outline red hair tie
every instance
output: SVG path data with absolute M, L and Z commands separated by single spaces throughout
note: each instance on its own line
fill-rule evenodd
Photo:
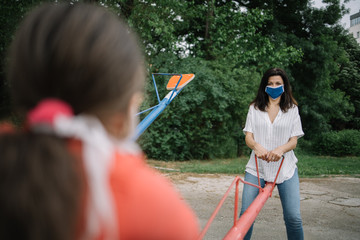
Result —
M 27 117 L 27 122 L 29 127 L 31 127 L 35 125 L 42 124 L 53 125 L 55 118 L 56 117 L 60 115 L 66 116 L 70 117 L 73 116 L 73 111 L 70 105 L 63 101 L 58 99 L 45 99 L 41 101 L 40 101 L 36 107 L 28 112 Z

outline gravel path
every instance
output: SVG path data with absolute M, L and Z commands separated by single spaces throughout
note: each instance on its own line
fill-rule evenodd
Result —
M 331 177 L 327 178 L 300 178 L 301 206 L 305 239 L 310 240 L 324 239 L 329 240 L 333 239 L 360 240 L 360 178 L 342 177 Z M 236 175 L 170 173 L 168 175 L 184 198 L 195 211 L 203 228 L 222 197 L 234 179 Z M 286 239 L 285 226 L 282 217 L 282 210 L 277 188 L 275 188 L 272 197 L 268 200 L 258 216 L 256 220 L 252 240 L 281 239 Z M 214 240 L 222 239 L 233 225 L 234 203 L 234 189 L 230 194 L 211 226 L 204 239 Z M 240 184 L 240 197 L 242 190 L 242 184 Z

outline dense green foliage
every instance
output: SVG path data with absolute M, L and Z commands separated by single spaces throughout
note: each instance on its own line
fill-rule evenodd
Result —
M 317 153 L 324 155 L 343 156 L 349 155 L 356 156 L 360 156 L 360 130 L 355 130 L 347 129 L 349 130 L 335 131 L 331 131 L 320 134 L 318 138 L 314 142 L 313 150 Z
M 360 129 L 360 49 L 359 45 L 351 35 L 346 35 L 344 41 L 340 41 L 340 46 L 344 48 L 345 51 L 342 64 L 340 66 L 340 71 L 337 79 L 334 84 L 334 88 L 343 91 L 352 103 L 354 107 L 354 113 L 350 116 L 344 120 L 336 119 L 338 121 L 332 121 L 332 125 L 334 126 L 334 129 L 340 129 L 347 128 Z
M 254 92 L 257 84 L 257 80 L 259 76 L 249 75 L 246 71 L 236 68 L 231 71 L 217 62 L 210 62 L 197 58 L 189 58 L 181 60 L 173 60 L 174 65 L 166 68 L 158 68 L 162 72 L 172 72 L 176 71 L 185 72 L 192 72 L 196 65 L 196 79 L 181 93 L 182 95 L 174 100 L 171 104 L 143 135 L 141 139 L 142 146 L 151 157 L 158 159 L 199 159 L 217 157 L 236 156 L 244 150 L 244 143 L 241 132 L 243 122 L 241 120 L 246 118 L 246 111 L 241 111 L 247 108 L 252 96 L 247 92 Z M 151 105 L 155 105 L 155 99 L 145 101 Z M 159 94 L 165 94 L 163 90 Z
M 312 8 L 310 0 L 261 0 L 243 1 L 195 0 L 191 1 L 177 0 L 99 0 L 83 2 L 96 2 L 109 8 L 124 19 L 138 35 L 145 53 L 149 75 L 143 109 L 155 105 L 157 101 L 150 77 L 152 72 L 195 73 L 196 77 L 140 138 L 140 143 L 147 155 L 151 158 L 170 160 L 175 159 L 192 159 L 225 158 L 248 154 L 249 149 L 245 146 L 242 130 L 250 101 L 254 98 L 262 73 L 270 67 L 282 67 L 288 72 L 295 97 L 298 101 L 305 135 L 302 149 L 320 154 L 333 155 L 359 155 L 358 134 L 360 123 L 360 47 L 338 23 L 346 10 L 339 0 L 324 0 L 326 7 L 320 9 Z M 18 23 L 28 8 L 42 1 L 8 1 L 0 6 L 0 48 L 1 66 L 0 79 L 1 105 L 1 116 L 9 116 L 9 103 L 4 75 L 5 50 Z M 161 96 L 166 95 L 165 84 L 168 79 L 159 77 L 158 86 Z
M 0 102 L 1 100 L 0 109 L 0 117 L 6 117 L 9 115 L 10 107 L 10 102 L 7 83 L 6 84 L 5 77 L 6 51 L 11 40 L 14 32 L 18 23 L 23 15 L 27 9 L 24 5 L 27 6 L 31 4 L 19 2 L 16 4 L 10 0 L 6 0 L 5 4 L 1 3 L 0 8 Z
M 231 1 L 227 3 L 211 1 L 206 3 L 193 1 L 186 2 L 176 1 L 181 7 L 172 9 L 177 13 L 172 17 L 166 16 L 166 29 L 162 20 L 164 16 L 159 13 L 157 22 L 151 22 L 153 29 L 139 32 L 148 55 L 149 71 L 154 72 L 167 72 L 196 73 L 196 78 L 160 117 L 143 135 L 140 141 L 143 148 L 150 157 L 161 159 L 189 159 L 193 158 L 204 159 L 218 157 L 233 157 L 244 153 L 247 149 L 244 145 L 242 130 L 249 103 L 254 97 L 262 72 L 271 65 L 286 66 L 301 59 L 301 51 L 285 45 L 275 48 L 274 40 L 257 32 L 258 28 L 263 25 L 265 21 L 273 19 L 271 15 L 264 11 L 257 9 L 245 12 L 241 10 L 240 6 Z M 147 4 L 137 2 L 133 9 L 141 8 L 146 10 L 140 19 L 137 14 L 127 12 L 128 20 L 135 29 L 149 29 L 149 22 L 142 19 L 152 19 L 157 10 L 161 12 L 174 4 L 169 1 L 157 1 L 152 8 Z M 144 107 L 156 105 L 156 97 L 144 102 Z M 163 38 L 176 40 L 171 44 L 164 44 Z M 149 96 L 155 96 L 151 85 L 148 89 Z M 159 86 L 160 95 L 164 96 L 163 88 Z M 161 46 L 160 50 L 153 51 L 155 46 Z M 161 34 L 161 38 L 156 38 L 157 33 Z
M 304 54 L 302 61 L 289 66 L 289 71 L 294 80 L 292 84 L 295 92 L 295 96 L 299 102 L 302 120 L 307 139 L 312 139 L 320 133 L 334 128 L 341 129 L 345 128 L 339 123 L 346 123 L 351 121 L 354 110 L 354 103 L 349 101 L 350 89 L 343 89 L 344 82 L 351 81 L 359 82 L 359 68 L 352 68 L 352 80 L 348 79 L 351 77 L 339 74 L 343 68 L 355 63 L 349 59 L 351 44 L 354 40 L 349 38 L 344 30 L 338 23 L 339 19 L 346 11 L 338 0 L 330 0 L 322 1 L 328 4 L 321 9 L 317 9 L 309 7 L 309 1 L 300 0 L 296 1 L 265 1 L 254 0 L 245 5 L 250 8 L 265 8 L 272 12 L 274 16 L 274 21 L 268 22 L 266 26 L 261 30 L 267 35 L 272 33 L 277 38 L 279 43 L 285 43 L 289 45 L 302 50 Z M 359 86 L 353 86 L 355 91 L 359 91 Z M 334 86 L 336 82 L 338 87 Z

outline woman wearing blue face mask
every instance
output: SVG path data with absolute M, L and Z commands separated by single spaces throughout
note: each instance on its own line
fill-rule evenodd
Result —
M 296 163 L 298 161 L 293 151 L 297 144 L 297 140 L 304 135 L 302 128 L 296 100 L 293 97 L 288 78 L 284 70 L 277 68 L 271 68 L 265 72 L 261 81 L 256 98 L 251 102 L 246 120 L 246 124 L 244 129 L 246 145 L 252 149 L 249 161 L 246 167 L 245 180 L 254 184 L 258 184 L 255 156 L 257 156 L 260 181 L 263 188 L 266 182 L 274 182 L 276 174 L 281 162 L 282 156 L 286 157 L 285 158 L 282 168 L 276 181 L 283 209 L 283 213 L 287 232 L 288 239 L 304 239 L 303 233 L 302 222 L 300 211 L 300 204 L 299 181 L 298 173 Z M 249 185 L 245 184 L 243 190 L 241 214 L 243 214 L 259 193 L 258 189 Z M 252 233 L 253 227 L 252 225 L 244 239 L 250 239 Z

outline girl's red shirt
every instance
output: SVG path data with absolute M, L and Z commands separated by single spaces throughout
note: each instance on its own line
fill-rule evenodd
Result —
M 114 200 L 118 225 L 119 239 L 132 240 L 187 240 L 196 239 L 200 232 L 197 218 L 194 213 L 175 189 L 169 180 L 155 170 L 146 164 L 143 154 L 133 154 L 114 152 L 112 165 L 109 174 L 109 184 Z M 85 225 L 86 215 L 85 217 L 86 197 L 83 197 L 79 223 L 77 227 L 78 237 L 80 237 Z M 69 147 L 71 152 L 75 153 L 77 159 L 81 158 L 80 153 L 79 141 L 73 140 Z M 106 239 L 105 235 L 100 233 L 97 239 Z M 81 175 L 86 175 L 83 170 Z M 86 182 L 86 176 L 82 177 Z M 80 162 L 79 167 L 83 166 Z M 87 191 L 85 190 L 85 196 Z

